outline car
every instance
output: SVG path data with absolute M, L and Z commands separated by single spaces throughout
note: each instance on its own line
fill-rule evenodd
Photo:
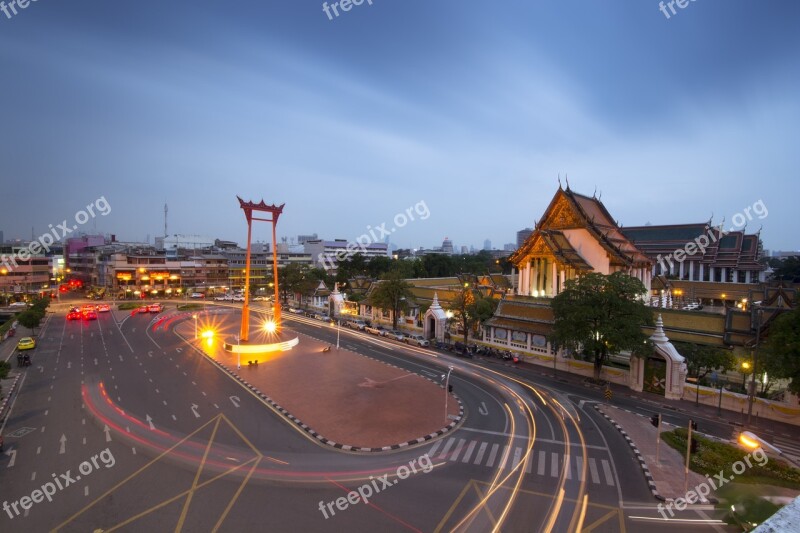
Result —
M 80 309 L 81 308 L 74 306 L 69 309 L 69 312 L 75 312 L 80 313 Z
M 362 320 L 350 320 L 352 321 L 348 322 L 348 327 L 361 331 L 364 331 L 366 328 L 366 323 Z
M 365 327 L 365 331 L 368 333 L 381 336 L 386 336 L 387 332 L 387 330 L 382 326 L 379 325 L 375 326 L 369 326 Z
M 398 341 L 402 341 L 405 339 L 405 335 L 402 331 L 396 330 L 389 330 L 387 334 L 387 337 Z
M 138 308 L 136 310 L 137 313 L 144 314 L 149 313 L 149 306 L 145 305 L 143 306 L 141 306 Z
M 190 298 L 197 299 L 203 298 L 206 296 L 202 293 L 196 292 L 194 292 L 190 294 Z
M 31 337 L 24 337 L 19 340 L 17 345 L 17 349 L 21 351 L 26 350 L 34 349 L 36 345 L 35 339 Z
M 303 314 L 303 310 L 299 308 L 290 307 L 289 310 L 289 312 L 296 314 Z
M 96 307 L 94 305 L 89 304 L 81 306 L 81 312 L 84 313 L 91 311 L 96 311 Z
M 228 301 L 232 300 L 232 297 L 225 295 L 221 295 L 214 297 L 214 300 L 217 301 Z
M 96 311 L 92 310 L 83 313 L 83 318 L 87 320 L 95 320 L 97 319 L 97 315 Z
M 67 313 L 66 319 L 71 321 L 72 320 L 77 320 L 81 319 L 82 315 L 81 314 L 78 310 L 72 310 Z
M 101 304 L 97 306 L 97 312 L 110 312 L 110 305 L 108 304 Z
M 151 313 L 159 313 L 163 311 L 163 307 L 161 303 L 156 303 L 154 304 L 150 304 L 148 307 L 148 312 Z
M 405 338 L 405 342 L 409 344 L 414 344 L 420 347 L 430 347 L 430 342 L 421 335 L 417 334 L 413 334 L 415 335 L 410 335 Z
M 253 301 L 269 301 L 270 299 L 269 297 L 261 296 L 255 296 L 257 297 L 253 298 Z
M 26 307 L 29 305 L 25 302 L 13 302 L 7 307 L 11 308 L 15 308 Z

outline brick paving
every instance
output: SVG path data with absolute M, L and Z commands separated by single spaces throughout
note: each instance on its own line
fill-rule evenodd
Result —
M 258 366 L 243 365 L 238 374 L 250 384 L 279 404 L 295 417 L 329 440 L 356 447 L 378 448 L 411 441 L 436 432 L 452 422 L 445 417 L 444 405 L 445 395 L 443 388 L 423 377 L 341 348 L 323 352 L 328 343 L 300 334 L 300 344 L 290 351 L 273 353 L 266 357 L 262 355 Z M 237 356 L 222 350 L 220 341 L 210 347 L 198 341 L 205 353 L 236 372 Z M 224 335 L 236 331 L 240 314 L 215 317 L 215 328 Z M 188 320 L 177 326 L 177 331 L 190 341 L 194 335 L 194 324 Z M 461 407 L 451 394 L 448 403 L 448 415 L 458 415 Z M 247 355 L 242 355 L 242 362 L 247 361 Z

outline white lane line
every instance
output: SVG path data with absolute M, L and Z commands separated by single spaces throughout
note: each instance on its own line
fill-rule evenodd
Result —
M 449 461 L 457 461 L 458 457 L 460 454 L 466 442 L 466 440 L 461 438 L 455 450 L 450 457 Z
M 85 486 L 84 495 L 87 496 L 89 495 L 89 489 L 88 485 Z
M 172 416 L 173 420 L 177 421 L 177 419 L 175 415 L 173 414 Z
M 477 465 L 481 464 L 483 456 L 488 445 L 486 442 L 483 442 L 479 448 L 476 458 L 473 464 Z
M 558 469 L 559 463 L 558 458 L 558 454 L 554 452 L 551 452 L 551 465 L 550 476 L 553 477 L 558 477 Z
M 610 467 L 609 462 L 605 459 L 601 459 L 601 463 L 606 480 L 606 484 L 610 486 L 615 486 L 613 476 Z
M 41 446 L 37 447 L 36 455 L 39 455 L 41 452 Z
M 429 456 L 435 456 L 436 451 L 442 443 L 444 439 L 440 439 L 435 442 L 431 448 L 428 453 Z
M 600 484 L 600 480 L 597 467 L 596 462 L 594 458 L 589 458 L 589 466 L 592 482 L 596 484 Z
M 32 474 L 31 479 L 31 481 L 34 481 L 36 478 L 36 473 L 35 470 Z
M 132 447 L 132 451 L 133 455 L 136 455 L 137 451 L 136 453 L 136 448 L 134 447 Z
M 468 446 L 464 456 L 463 455 L 462 462 L 464 463 L 468 463 L 471 457 L 477 442 L 477 441 L 472 440 Z
M 578 481 L 584 481 L 583 468 L 583 458 L 581 457 L 576 457 L 576 465 L 577 469 L 576 469 Z
M 513 459 L 511 467 L 512 469 L 517 467 L 519 464 L 521 459 L 522 453 L 522 449 L 518 446 L 515 450 Z
M 493 444 L 487 462 L 486 466 L 491 468 L 492 467 L 493 467 L 499 446 L 498 444 Z
M 569 456 L 565 456 L 566 479 L 572 479 L 571 473 L 571 469 L 570 467 L 571 465 Z
M 532 472 L 532 468 L 534 461 L 534 455 L 532 451 L 531 451 L 528 459 L 528 463 L 526 469 L 526 473 L 531 474 Z
M 455 441 L 455 438 L 450 437 L 452 438 L 449 438 L 443 449 L 441 454 L 439 455 L 439 459 L 443 459 L 447 454 L 449 450 Z

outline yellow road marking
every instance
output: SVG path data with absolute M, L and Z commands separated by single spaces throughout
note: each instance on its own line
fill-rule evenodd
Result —
M 186 518 L 187 514 L 189 508 L 201 474 L 204 468 L 210 450 L 214 442 L 219 426 L 220 418 L 218 417 L 207 444 L 201 462 L 198 466 L 196 474 L 186 499 L 178 522 L 175 529 L 175 533 L 180 533 Z

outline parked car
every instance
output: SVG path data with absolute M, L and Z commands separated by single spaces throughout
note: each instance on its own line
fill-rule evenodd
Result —
M 348 327 L 349 327 L 356 330 L 363 331 L 366 329 L 366 323 L 362 320 L 353 320 L 348 323 Z
M 402 341 L 405 339 L 405 335 L 402 331 L 396 330 L 388 330 L 387 335 L 388 338 L 391 338 L 398 341 Z
M 110 305 L 108 304 L 101 304 L 97 306 L 97 312 L 110 312 Z
M 386 328 L 382 327 L 384 326 L 376 325 L 378 326 L 366 326 L 365 331 L 371 334 L 382 336 L 386 336 L 387 332 Z
M 8 305 L 10 306 L 7 307 L 13 308 L 17 308 L 26 307 L 29 305 L 25 302 L 14 302 Z
M 31 337 L 23 337 L 18 341 L 17 348 L 19 351 L 34 349 L 36 345 L 35 339 Z
M 415 335 L 410 335 L 405 338 L 405 342 L 411 345 L 412 344 L 416 345 L 420 347 L 430 347 L 430 342 L 421 335 L 417 334 L 413 334 Z
M 244 302 L 245 300 L 245 299 L 244 295 L 234 295 L 232 299 L 232 301 L 237 302 Z
M 232 300 L 232 297 L 227 295 L 217 295 L 219 296 L 215 296 L 214 299 L 216 301 L 228 301 Z

